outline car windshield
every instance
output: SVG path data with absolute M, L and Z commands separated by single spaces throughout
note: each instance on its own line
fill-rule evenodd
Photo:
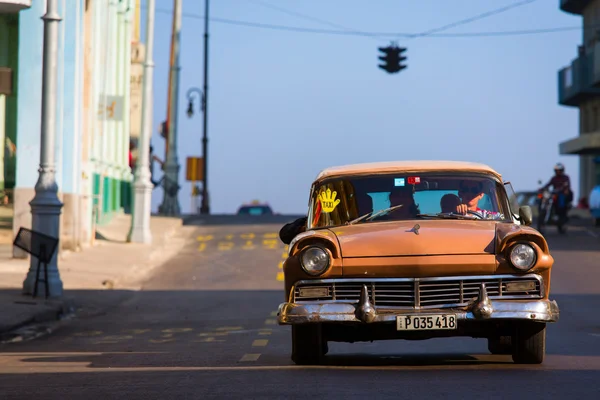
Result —
M 510 207 L 503 183 L 488 174 L 460 173 L 427 173 L 376 174 L 370 175 L 335 177 L 324 180 L 313 185 L 310 198 L 308 223 L 309 229 L 359 223 L 376 223 L 396 220 L 413 220 L 426 218 L 463 219 L 469 218 L 474 220 L 489 219 L 508 221 L 511 217 Z M 459 214 L 457 208 L 459 204 L 465 204 L 464 208 L 471 210 L 463 215 Z

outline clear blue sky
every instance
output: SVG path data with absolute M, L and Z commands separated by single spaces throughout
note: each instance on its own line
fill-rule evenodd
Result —
M 538 179 L 548 180 L 555 162 L 564 162 L 578 194 L 578 157 L 558 155 L 558 142 L 578 135 L 578 110 L 557 104 L 557 71 L 575 58 L 582 34 L 580 29 L 521 36 L 431 37 L 403 38 L 324 34 L 266 29 L 211 21 L 209 49 L 209 185 L 212 213 L 233 213 L 241 203 L 257 199 L 269 202 L 277 213 L 305 213 L 310 184 L 321 169 L 334 165 L 362 162 L 415 159 L 449 159 L 483 162 L 500 171 L 516 190 L 536 189 Z M 214 18 L 315 29 L 381 32 L 420 33 L 516 3 L 509 0 L 430 0 L 408 1 L 386 0 L 371 1 L 345 0 L 212 0 L 210 16 Z M 180 202 L 183 213 L 190 212 L 190 183 L 185 181 L 185 157 L 201 155 L 202 114 L 188 120 L 186 93 L 191 86 L 203 87 L 203 0 L 183 0 L 179 113 Z M 438 33 L 442 34 L 542 29 L 560 27 L 582 27 L 582 18 L 559 11 L 559 0 L 540 0 Z M 152 143 L 158 156 L 164 157 L 164 142 L 156 128 L 166 116 L 170 42 L 173 0 L 157 0 L 155 44 L 154 128 Z M 392 76 L 378 68 L 378 46 L 387 46 L 392 38 L 407 48 L 408 68 Z M 156 188 L 153 197 L 153 211 L 162 201 L 162 189 Z M 145 42 L 146 0 L 142 0 L 142 38 Z M 287 13 L 263 4 L 284 8 Z

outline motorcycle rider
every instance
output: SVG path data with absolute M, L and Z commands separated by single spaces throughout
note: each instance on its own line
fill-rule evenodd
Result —
M 561 163 L 557 163 L 554 168 L 555 174 L 546 185 L 542 186 L 539 190 L 540 192 L 545 190 L 552 186 L 553 192 L 565 194 L 564 196 L 560 196 L 556 209 L 556 214 L 559 218 L 559 230 L 562 234 L 564 231 L 563 225 L 567 222 L 568 218 L 567 214 L 569 209 L 570 209 L 573 198 L 573 193 L 571 189 L 570 180 L 569 176 L 565 172 L 565 166 Z
M 573 193 L 571 189 L 569 176 L 565 172 L 565 166 L 561 163 L 557 163 L 554 168 L 555 174 L 546 185 L 539 189 L 540 191 L 545 190 L 552 186 L 554 191 L 561 191 L 567 195 L 566 202 L 569 206 L 573 199 Z

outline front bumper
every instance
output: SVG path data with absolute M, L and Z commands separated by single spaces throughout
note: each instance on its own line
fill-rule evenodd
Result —
M 524 320 L 548 323 L 557 322 L 559 318 L 559 308 L 556 301 L 542 299 L 538 300 L 491 300 L 488 296 L 484 283 L 480 288 L 478 297 L 465 307 L 421 310 L 415 309 L 393 309 L 381 308 L 377 309 L 369 302 L 367 287 L 362 287 L 360 299 L 357 303 L 337 303 L 315 302 L 298 304 L 286 302 L 279 306 L 278 315 L 278 325 L 289 325 L 315 323 L 390 323 L 395 322 L 398 316 L 406 315 L 455 314 L 458 320 L 483 321 L 506 320 Z

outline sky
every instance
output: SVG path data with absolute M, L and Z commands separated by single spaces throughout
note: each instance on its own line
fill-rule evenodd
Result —
M 256 200 L 269 203 L 276 213 L 306 213 L 310 186 L 319 171 L 330 166 L 379 161 L 435 159 L 483 162 L 500 172 L 516 191 L 537 189 L 539 178 L 545 182 L 551 177 L 554 164 L 562 161 L 574 184 L 576 200 L 579 196 L 578 156 L 559 156 L 558 143 L 578 135 L 578 109 L 558 105 L 557 73 L 574 59 L 582 39 L 582 17 L 561 12 L 558 0 L 538 0 L 436 33 L 440 35 L 570 27 L 580 28 L 549 33 L 521 35 L 452 37 L 443 36 L 393 37 L 390 33 L 422 33 L 523 1 L 497 0 L 370 0 L 212 0 L 210 6 L 209 39 L 208 104 L 208 187 L 212 214 L 235 213 L 240 204 Z M 181 167 L 179 201 L 182 213 L 191 212 L 191 183 L 185 180 L 186 157 L 202 155 L 202 113 L 186 116 L 188 88 L 203 86 L 204 0 L 183 0 L 181 42 L 177 153 Z M 157 128 L 166 117 L 173 0 L 156 0 L 154 63 L 154 130 L 152 142 L 156 154 L 163 159 L 165 142 Z M 378 48 L 387 46 L 393 40 L 406 49 L 408 68 L 395 75 L 379 69 Z M 388 35 L 372 36 L 270 29 L 242 24 L 248 23 L 334 31 L 384 32 Z M 146 0 L 142 0 L 141 40 L 145 42 Z M 163 200 L 162 187 L 153 192 L 153 212 Z M 156 175 L 163 173 L 155 166 Z

